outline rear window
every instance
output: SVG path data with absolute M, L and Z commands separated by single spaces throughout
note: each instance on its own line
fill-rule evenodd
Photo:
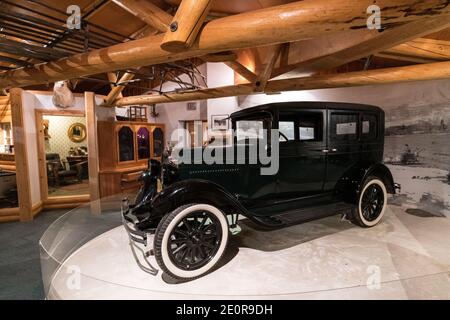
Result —
M 376 115 L 372 114 L 364 114 L 362 118 L 362 138 L 365 140 L 376 140 L 378 136 L 378 120 Z
M 358 114 L 354 114 L 332 113 L 331 115 L 330 128 L 330 133 L 331 139 L 341 141 L 352 141 L 358 139 Z

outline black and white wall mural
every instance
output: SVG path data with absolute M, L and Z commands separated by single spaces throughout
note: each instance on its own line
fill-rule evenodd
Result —
M 243 97 L 239 98 L 239 106 L 245 108 L 265 103 L 287 101 L 329 101 L 363 103 L 379 106 L 384 109 L 386 114 L 385 151 L 384 160 L 393 173 L 395 181 L 402 185 L 402 193 L 391 200 L 391 204 L 404 207 L 407 213 L 427 217 L 450 217 L 450 80 L 416 82 L 388 85 L 292 92 L 287 92 L 277 95 L 260 95 Z

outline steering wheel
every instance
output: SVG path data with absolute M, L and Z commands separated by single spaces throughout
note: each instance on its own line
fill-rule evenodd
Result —
M 289 140 L 285 134 L 283 134 L 280 130 L 279 132 L 279 136 L 285 139 L 285 141 L 288 141 Z

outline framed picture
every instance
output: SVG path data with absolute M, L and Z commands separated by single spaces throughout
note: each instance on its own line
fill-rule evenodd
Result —
M 80 123 L 75 123 L 71 125 L 68 130 L 68 136 L 71 141 L 77 143 L 79 143 L 85 140 L 86 138 L 87 133 L 86 132 L 86 128 L 84 124 Z
M 214 131 L 221 131 L 228 130 L 229 128 L 229 115 L 212 115 L 211 118 L 211 129 Z

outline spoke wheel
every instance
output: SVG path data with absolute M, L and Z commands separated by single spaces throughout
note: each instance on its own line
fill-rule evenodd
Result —
M 179 268 L 185 270 L 190 270 L 199 268 L 207 264 L 215 255 L 219 248 L 222 236 L 222 232 L 220 223 L 216 217 L 210 213 L 205 211 L 194 211 L 182 219 L 171 232 L 168 243 L 168 250 L 171 261 Z
M 360 193 L 358 203 L 358 209 L 352 220 L 356 224 L 362 227 L 372 227 L 379 223 L 385 212 L 387 205 L 387 190 L 382 180 L 374 176 L 367 179 L 361 192 Z
M 384 194 L 382 189 L 379 185 L 375 184 L 371 184 L 365 191 L 362 197 L 362 213 L 364 217 L 367 221 L 373 221 L 377 219 L 382 210 L 384 206 Z
M 229 235 L 229 230 L 228 221 L 225 215 L 216 207 L 206 204 L 191 204 L 182 206 L 163 217 L 159 224 L 155 233 L 154 242 L 154 247 L 155 257 L 161 269 L 170 277 L 177 280 L 192 280 L 202 276 L 213 270 L 225 252 Z

